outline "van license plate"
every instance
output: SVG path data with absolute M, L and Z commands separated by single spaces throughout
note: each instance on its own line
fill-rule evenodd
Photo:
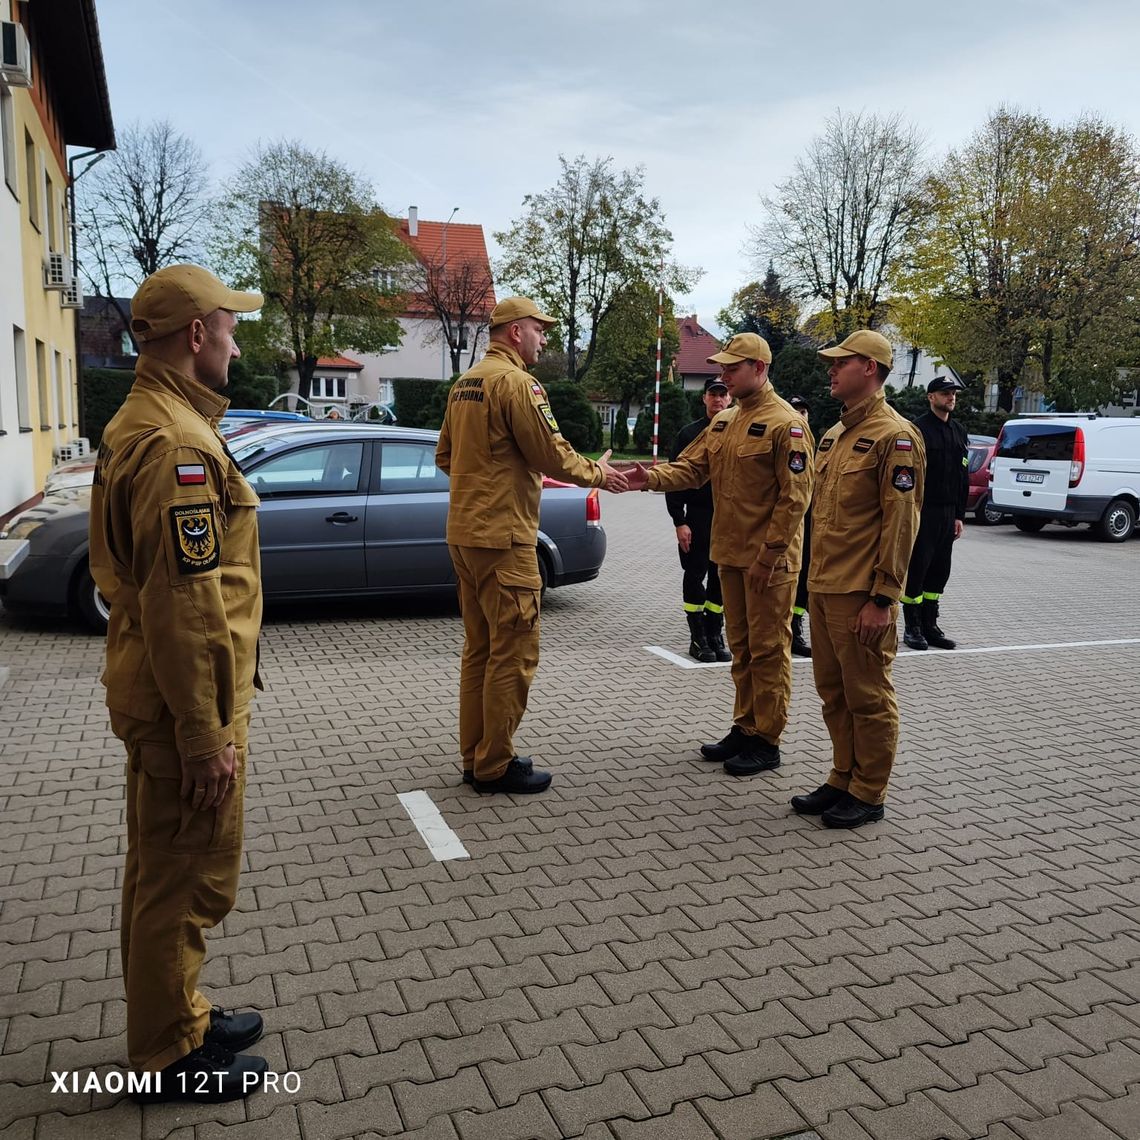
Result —
M 1043 484 L 1045 480 L 1045 473 L 1035 472 L 1015 472 L 1015 481 L 1020 483 Z

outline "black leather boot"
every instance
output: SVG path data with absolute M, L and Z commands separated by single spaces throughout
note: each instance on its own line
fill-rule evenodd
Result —
M 717 743 L 705 744 L 700 747 L 700 752 L 703 758 L 710 761 L 721 762 L 740 755 L 744 750 L 748 739 L 738 726 L 734 724 L 727 735 Z
M 703 612 L 691 612 L 686 615 L 691 637 L 691 642 L 689 648 L 689 655 L 696 660 L 703 663 L 709 663 L 717 660 L 714 651 L 709 644 L 703 619 Z
M 928 650 L 928 642 L 923 632 L 922 613 L 922 603 L 903 603 L 904 621 L 904 643 L 912 649 L 921 651 Z
M 791 651 L 793 655 L 808 658 L 812 655 L 810 647 L 803 635 L 804 621 L 804 614 L 794 614 L 792 618 L 792 638 Z
M 708 645 L 712 652 L 716 661 L 721 662 L 728 662 L 732 660 L 732 656 L 725 643 L 723 632 L 723 613 L 716 613 L 706 610 L 703 614 Z
M 924 600 L 921 610 L 921 625 L 923 634 L 928 645 L 935 648 L 947 650 L 952 650 L 956 648 L 956 642 L 946 637 L 938 625 L 939 607 L 939 600 L 929 598 Z

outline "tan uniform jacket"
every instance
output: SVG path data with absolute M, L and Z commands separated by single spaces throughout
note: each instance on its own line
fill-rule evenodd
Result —
M 801 562 L 804 515 L 811 500 L 813 439 L 804 419 L 766 383 L 761 390 L 714 417 L 707 429 L 673 462 L 655 467 L 649 472 L 649 491 L 671 491 L 700 486 L 711 477 L 714 507 L 710 549 L 712 561 L 728 567 L 746 568 L 755 560 L 775 569 L 770 581 L 776 583 L 796 578 Z
M 158 721 L 165 707 L 173 715 L 178 752 L 188 760 L 206 759 L 234 741 L 233 714 L 251 700 L 255 684 L 262 604 L 256 508 L 260 501 L 227 452 L 215 426 L 229 402 L 197 382 L 145 356 L 140 358 L 132 390 L 103 433 L 92 493 L 90 520 L 90 560 L 93 577 L 111 605 L 104 681 L 108 708 L 145 721 Z
M 436 451 L 436 463 L 451 479 L 446 541 L 452 545 L 505 549 L 515 544 L 532 545 L 537 542 L 542 474 L 582 486 L 603 486 L 606 474 L 598 464 L 578 454 L 560 433 L 542 386 L 526 371 L 521 357 L 508 346 L 492 342 L 484 358 L 456 381 L 451 391 Z
M 872 396 L 844 411 L 838 424 L 829 429 L 820 441 L 816 456 L 816 484 L 812 515 L 812 554 L 807 587 L 811 593 L 842 593 L 865 592 L 898 601 L 903 591 L 911 553 L 919 525 L 925 474 L 925 448 L 920 430 L 887 404 L 881 389 Z

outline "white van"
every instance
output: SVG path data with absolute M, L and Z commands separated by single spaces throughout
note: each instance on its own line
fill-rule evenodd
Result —
M 1123 542 L 1134 533 L 1140 510 L 1140 418 L 1113 418 L 1091 413 L 1039 415 L 1008 420 L 1002 427 L 990 469 L 992 503 L 1012 516 L 1019 531 L 1036 532 L 1052 521 L 1070 526 L 1088 522 L 1104 541 Z

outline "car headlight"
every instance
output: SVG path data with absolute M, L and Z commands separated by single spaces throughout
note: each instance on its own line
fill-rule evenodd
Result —
M 4 530 L 0 530 L 0 539 L 25 539 L 30 537 L 32 533 L 42 525 L 45 519 L 41 517 L 27 517 L 23 515 L 17 515 Z

